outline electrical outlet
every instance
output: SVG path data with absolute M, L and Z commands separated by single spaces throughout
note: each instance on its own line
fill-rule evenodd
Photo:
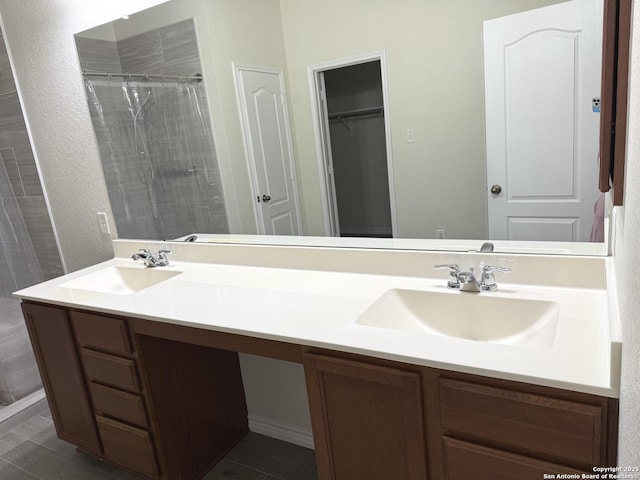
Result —
M 111 234 L 110 229 L 106 212 L 98 212 L 97 214 L 99 227 L 101 232 L 104 234 Z
M 446 230 L 442 229 L 438 229 L 440 230 L 436 230 L 437 238 L 440 239 L 445 239 L 446 237 Z
M 406 130 L 406 143 L 415 143 L 415 130 L 412 128 L 410 128 Z

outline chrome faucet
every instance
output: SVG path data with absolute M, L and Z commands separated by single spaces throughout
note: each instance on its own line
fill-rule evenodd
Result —
M 479 251 L 479 252 L 484 253 L 489 253 L 494 251 L 494 244 L 490 242 L 486 242 L 484 243 L 483 243 Z
M 512 269 L 505 267 L 486 265 L 481 266 L 482 272 L 479 279 L 477 278 L 473 266 L 467 271 L 460 271 L 458 264 L 443 264 L 439 265 L 434 265 L 434 269 L 443 269 L 448 268 L 450 271 L 447 287 L 453 289 L 458 289 L 464 292 L 483 292 L 487 291 L 492 292 L 497 290 L 497 284 L 494 277 L 493 272 L 509 273 Z
M 167 266 L 169 263 L 167 256 L 172 251 L 160 249 L 155 256 L 149 249 L 141 249 L 138 253 L 133 254 L 131 258 L 135 261 L 136 260 L 142 260 L 145 267 L 149 268 L 154 267 L 158 267 Z

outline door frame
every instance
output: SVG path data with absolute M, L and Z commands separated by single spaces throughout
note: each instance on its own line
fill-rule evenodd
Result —
M 303 235 L 301 213 L 298 191 L 297 173 L 296 171 L 289 116 L 288 103 L 285 86 L 283 70 L 279 68 L 232 62 L 232 66 L 240 124 L 242 133 L 246 164 L 253 195 L 257 195 L 259 192 L 255 160 L 252 153 L 249 126 L 245 120 L 246 112 L 246 106 L 241 87 L 240 71 L 248 71 L 261 73 L 276 74 L 279 78 L 283 99 L 284 119 L 287 132 L 287 148 L 289 153 L 291 174 L 292 192 L 296 206 L 295 219 L 297 223 L 299 235 Z M 252 204 L 257 233 L 264 235 L 265 231 L 263 214 L 256 201 L 252 199 Z
M 337 205 L 333 200 L 333 189 L 330 184 L 330 177 L 328 171 L 331 164 L 330 152 L 327 152 L 327 139 L 323 133 L 328 135 L 323 126 L 327 120 L 324 116 L 321 93 L 321 76 L 325 71 L 375 61 L 380 61 L 383 99 L 386 151 L 392 235 L 395 239 L 398 233 L 397 224 L 395 186 L 391 137 L 391 119 L 389 105 L 389 93 L 386 56 L 385 50 L 314 64 L 307 66 L 307 77 L 309 90 L 313 129 L 317 163 L 320 180 L 320 190 L 322 205 L 324 229 L 327 236 L 335 236 L 340 231 L 337 222 Z

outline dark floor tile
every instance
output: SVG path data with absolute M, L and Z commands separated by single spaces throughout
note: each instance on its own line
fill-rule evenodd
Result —
M 218 463 L 215 468 L 208 473 L 202 480 L 266 480 L 267 476 L 266 474 L 236 463 L 224 459 Z
M 12 432 L 8 432 L 0 436 L 0 456 L 8 451 L 12 449 L 24 441 L 24 439 L 17 435 Z
M 0 478 L 4 480 L 39 480 L 38 478 L 19 468 L 1 459 L 0 460 Z
M 78 461 L 74 458 L 69 458 L 31 441 L 27 440 L 0 456 L 0 460 L 7 462 L 37 478 L 44 479 L 85 480 L 109 480 L 113 479 L 109 472 L 92 466 L 88 466 Z
M 318 478 L 314 451 L 309 449 L 251 432 L 224 458 L 235 463 L 243 465 L 249 465 L 254 469 L 275 477 L 287 480 L 314 480 Z

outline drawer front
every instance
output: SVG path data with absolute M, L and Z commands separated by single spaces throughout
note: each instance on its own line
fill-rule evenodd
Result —
M 82 348 L 81 350 L 85 373 L 89 380 L 115 387 L 135 392 L 140 392 L 140 386 L 134 361 L 129 359 L 122 358 Z
M 132 348 L 129 339 L 126 323 L 123 319 L 109 317 L 82 312 L 72 311 L 71 316 L 75 333 L 76 340 L 80 346 L 86 346 L 115 353 L 128 354 L 132 353 Z
M 586 465 L 597 465 L 601 464 L 602 428 L 602 407 L 585 404 L 450 379 L 442 378 L 439 381 L 439 393 L 441 409 L 441 427 L 447 431 L 469 435 L 500 446 L 518 448 L 584 463 Z
M 148 427 L 147 417 L 143 399 L 141 396 L 115 389 L 102 385 L 91 382 L 90 387 L 94 408 L 97 414 L 118 419 L 141 427 Z
M 152 441 L 149 432 L 100 416 L 95 416 L 102 441 L 105 458 L 121 466 L 153 479 L 159 478 L 159 473 Z
M 550 475 L 559 473 L 572 474 L 577 474 L 580 479 L 583 472 L 568 467 L 502 451 L 484 447 L 474 444 L 444 437 L 443 441 L 445 476 L 446 480 L 472 479 L 477 480 L 539 480 L 545 478 L 545 473 Z

